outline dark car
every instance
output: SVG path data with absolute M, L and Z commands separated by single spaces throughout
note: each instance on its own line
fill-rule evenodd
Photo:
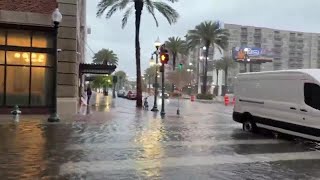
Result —
M 117 94 L 118 98 L 119 97 L 125 98 L 126 96 L 126 92 L 123 90 L 119 90 Z

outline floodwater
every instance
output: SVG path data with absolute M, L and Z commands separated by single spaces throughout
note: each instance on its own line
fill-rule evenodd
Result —
M 267 133 L 261 134 L 252 134 L 241 131 L 241 125 L 232 121 L 232 107 L 225 107 L 221 104 L 204 104 L 187 100 L 181 100 L 181 117 L 175 114 L 178 103 L 173 99 L 166 100 L 166 117 L 162 118 L 153 112 L 134 109 L 135 102 L 118 98 L 113 101 L 109 100 L 98 106 L 90 108 L 90 112 L 78 115 L 71 119 L 57 123 L 47 123 L 45 117 L 28 117 L 22 115 L 20 123 L 4 119 L 0 124 L 0 179 L 171 179 L 227 179 L 320 179 L 320 155 L 318 143 L 294 140 L 276 139 Z

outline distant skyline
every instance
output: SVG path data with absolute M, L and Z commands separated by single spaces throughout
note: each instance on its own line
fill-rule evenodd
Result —
M 279 1 L 275 0 L 264 1 L 250 0 L 199 0 L 196 2 L 189 0 L 180 1 L 171 5 L 180 13 L 180 18 L 176 24 L 170 26 L 162 15 L 156 14 L 159 21 L 159 27 L 157 28 L 151 15 L 144 11 L 142 17 L 140 40 L 141 44 L 141 54 L 142 70 L 146 69 L 149 65 L 151 54 L 154 50 L 153 43 L 159 37 L 162 42 L 166 41 L 170 36 L 179 36 L 183 38 L 187 31 L 204 21 L 210 20 L 214 21 L 217 20 L 225 22 L 223 23 L 264 27 L 276 29 L 320 33 L 320 26 L 318 18 L 320 14 L 319 10 L 320 4 L 319 0 L 296 1 L 288 0 L 283 0 Z M 134 22 L 134 12 L 128 22 L 127 26 L 121 30 L 121 20 L 124 12 L 117 12 L 111 19 L 107 20 L 104 17 L 96 18 L 97 5 L 100 0 L 90 0 L 90 4 L 87 0 L 87 24 L 91 29 L 91 33 L 87 39 L 88 44 L 93 51 L 87 49 L 87 61 L 91 60 L 94 52 L 96 52 L 103 48 L 108 48 L 113 50 L 119 57 L 119 65 L 117 70 L 123 70 L 131 77 L 135 77 L 135 54 L 134 37 L 135 33 Z

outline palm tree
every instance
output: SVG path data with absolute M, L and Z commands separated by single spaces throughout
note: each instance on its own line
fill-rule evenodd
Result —
M 159 11 L 167 20 L 169 24 L 176 23 L 177 19 L 178 19 L 179 15 L 176 10 L 171 7 L 166 3 L 161 1 L 149 0 L 101 0 L 98 5 L 97 17 L 101 17 L 107 9 L 109 9 L 106 14 L 106 18 L 109 19 L 116 11 L 120 11 L 126 9 L 124 15 L 122 19 L 122 28 L 124 28 L 127 23 L 129 17 L 132 13 L 134 7 L 135 11 L 135 47 L 136 51 L 135 53 L 136 59 L 137 91 L 137 100 L 136 107 L 142 107 L 142 99 L 141 78 L 140 45 L 139 37 L 140 35 L 140 27 L 142 11 L 145 6 L 148 12 L 152 15 L 156 23 L 156 26 L 158 26 L 158 22 L 155 15 L 155 9 Z M 179 1 L 177 0 L 166 0 L 172 3 Z
M 226 89 L 228 85 L 228 72 L 229 68 L 231 68 L 235 67 L 236 64 L 235 63 L 233 59 L 229 57 L 224 57 L 220 60 L 219 60 L 221 64 L 221 68 L 224 70 L 225 76 L 225 85 Z
M 117 78 L 119 82 L 120 83 L 116 83 L 118 84 L 118 88 L 119 90 L 122 86 L 123 88 L 123 85 L 127 78 L 127 76 L 125 72 L 120 70 L 120 71 L 115 72 L 114 76 L 117 76 Z
M 203 80 L 204 85 L 203 86 L 202 93 L 207 93 L 207 82 L 208 60 L 209 50 L 210 46 L 213 50 L 216 48 L 221 52 L 222 52 L 222 50 L 226 49 L 228 44 L 228 38 L 229 34 L 227 30 L 221 28 L 219 21 L 211 22 L 213 21 L 206 21 L 195 27 L 195 29 L 191 30 L 188 31 L 188 35 L 186 36 L 188 43 L 191 47 L 197 45 L 203 45 L 206 47 L 205 56 L 205 66 Z
M 168 41 L 165 42 L 166 47 L 170 52 L 172 56 L 173 67 L 173 71 L 175 71 L 178 54 L 187 54 L 187 47 L 186 42 L 179 37 L 170 37 L 169 36 Z M 174 83 L 172 83 L 172 92 L 174 92 Z
M 93 63 L 100 64 L 117 65 L 118 63 L 118 58 L 116 54 L 111 50 L 107 49 L 101 49 L 101 50 L 94 54 L 93 61 Z
M 168 50 L 169 50 L 172 55 L 173 65 L 173 69 L 174 71 L 176 67 L 176 63 L 178 55 L 179 54 L 187 54 L 187 47 L 186 42 L 179 37 L 169 37 L 167 42 L 166 40 L 165 45 Z

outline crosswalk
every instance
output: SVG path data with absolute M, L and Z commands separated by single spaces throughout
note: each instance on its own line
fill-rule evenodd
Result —
M 299 163 L 307 161 L 313 161 L 320 162 L 320 153 L 317 149 L 317 145 L 308 146 L 291 141 L 276 139 L 266 136 L 247 133 L 241 131 L 241 125 L 231 121 L 229 115 L 225 115 L 224 119 L 214 120 L 210 121 L 210 116 L 195 121 L 187 120 L 180 120 L 166 122 L 159 120 L 150 121 L 142 128 L 130 131 L 112 132 L 112 142 L 107 139 L 97 141 L 93 138 L 90 142 L 71 143 L 63 150 L 70 153 L 81 153 L 81 159 L 67 161 L 60 165 L 60 175 L 64 176 L 72 174 L 92 174 L 97 173 L 108 175 L 109 173 L 116 177 L 115 172 L 122 176 L 128 172 L 134 172 L 143 176 L 143 170 L 155 169 L 159 170 L 157 177 L 145 177 L 145 179 L 180 179 L 181 175 L 163 172 L 178 168 L 182 169 L 195 168 L 193 173 L 201 173 L 224 166 L 235 165 L 240 167 L 243 165 L 252 164 L 247 171 L 248 175 L 255 172 L 254 168 L 271 168 L 280 164 L 282 169 L 291 171 L 293 169 L 281 164 L 283 162 L 294 162 Z M 80 138 L 86 136 L 90 137 L 90 133 L 76 133 L 71 137 Z M 292 175 L 305 173 L 296 169 Z M 104 132 L 94 132 L 94 128 L 91 134 L 98 133 L 102 136 Z M 271 176 L 270 172 L 265 172 L 266 177 Z M 264 163 L 260 166 L 254 166 L 258 163 Z M 185 174 L 192 173 L 186 169 Z M 283 174 L 283 178 L 286 178 L 286 174 Z M 222 173 L 217 170 L 217 174 Z

